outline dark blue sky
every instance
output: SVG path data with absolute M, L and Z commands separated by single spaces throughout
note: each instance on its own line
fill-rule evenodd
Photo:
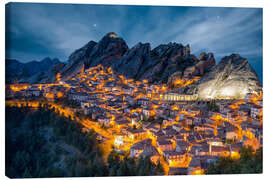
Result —
M 262 8 L 237 8 L 177 7 L 147 6 L 93 5 L 51 4 L 11 3 L 7 5 L 6 44 L 7 49 L 6 58 L 14 58 L 24 62 L 35 60 L 40 60 L 47 56 L 52 57 L 58 57 L 61 61 L 66 61 L 69 55 L 75 50 L 81 47 L 91 40 L 98 41 L 108 32 L 115 32 L 126 41 L 130 48 L 139 42 L 149 42 L 154 49 L 158 44 L 174 42 L 191 45 L 191 52 L 197 56 L 204 51 L 209 52 L 213 52 L 218 62 L 222 57 L 234 53 L 238 53 L 243 57 L 247 58 L 261 79 L 262 79 Z

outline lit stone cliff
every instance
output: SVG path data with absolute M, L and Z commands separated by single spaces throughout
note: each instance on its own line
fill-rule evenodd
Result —
M 200 99 L 229 99 L 233 98 L 238 99 L 242 99 L 248 93 L 257 93 L 261 91 L 262 87 L 255 72 L 248 62 L 248 60 L 243 58 L 237 54 L 233 54 L 222 58 L 218 65 L 213 68 L 213 70 L 204 75 L 201 79 L 197 87 L 197 92 Z

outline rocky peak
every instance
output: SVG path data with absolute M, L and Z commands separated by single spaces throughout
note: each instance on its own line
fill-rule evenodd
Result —
M 159 82 L 166 83 L 169 79 L 180 78 L 193 78 L 198 75 L 202 77 L 201 82 L 197 89 L 200 95 L 204 97 L 221 96 L 225 85 L 229 85 L 233 86 L 238 85 L 246 88 L 244 90 L 249 92 L 256 89 L 257 78 L 256 74 L 249 64 L 247 60 L 236 54 L 224 57 L 217 66 L 215 66 L 216 62 L 213 53 L 202 52 L 198 60 L 195 55 L 191 54 L 191 49 L 189 44 L 185 45 L 185 46 L 180 43 L 175 43 L 162 44 L 151 50 L 151 47 L 149 43 L 142 43 L 140 42 L 130 49 L 122 38 L 118 37 L 116 33 L 110 32 L 103 37 L 97 42 L 91 41 L 81 48 L 73 52 L 69 57 L 68 64 L 59 66 L 50 74 L 54 74 L 60 70 L 62 80 L 70 78 L 83 70 L 100 64 L 106 67 L 111 66 L 115 73 L 123 74 L 129 78 L 133 78 L 137 80 L 147 79 L 151 82 Z M 211 91 L 205 93 L 204 89 L 209 89 L 211 86 Z M 250 86 L 246 84 L 251 84 L 251 89 L 246 89 Z M 216 91 L 213 94 L 212 90 Z
M 198 87 L 198 91 L 199 97 L 204 98 L 243 98 L 246 93 L 250 93 L 257 92 L 261 91 L 261 86 L 257 76 L 255 72 L 248 62 L 248 60 L 244 58 L 237 54 L 233 54 L 222 58 L 218 65 L 214 67 L 211 71 L 204 75 Z
M 190 45 L 188 43 L 184 48 L 184 56 L 190 56 L 190 50 L 191 52 L 190 48 Z
M 207 61 L 216 60 L 214 58 L 214 54 L 213 53 L 209 53 L 207 54 L 206 52 L 202 52 L 199 57 L 199 60 L 202 61 Z
M 171 43 L 171 42 L 167 44 L 162 44 L 158 46 L 152 50 L 153 53 L 161 58 L 164 57 L 172 57 L 176 55 L 183 56 L 184 52 L 184 46 L 181 44 L 175 43 Z
M 98 43 L 93 41 L 91 41 L 81 48 L 73 52 L 70 56 L 68 62 L 69 62 L 67 66 L 65 66 L 61 72 L 61 77 L 62 75 L 63 79 L 68 78 L 84 69 L 101 64 L 105 66 L 112 66 L 113 64 L 117 64 L 124 54 L 128 51 L 128 47 L 125 41 L 121 38 L 117 37 L 116 33 L 110 32 L 105 35 Z
M 85 58 L 85 57 L 89 57 L 90 54 L 92 49 L 93 49 L 93 48 L 97 43 L 94 41 L 89 41 L 88 43 L 81 48 L 76 50 L 70 55 L 68 59 L 68 63 L 71 64 L 75 62 L 76 61 L 78 61 Z
M 90 55 L 91 58 L 86 63 L 86 67 L 93 66 L 97 66 L 95 65 L 101 64 L 105 66 L 109 66 L 113 64 L 112 61 L 120 59 L 127 51 L 129 49 L 125 41 L 121 38 L 116 36 L 116 33 L 112 33 L 112 32 L 104 36 L 93 49 Z
M 144 71 L 144 67 L 145 69 L 149 64 L 151 61 L 150 55 L 151 47 L 149 43 L 142 43 L 140 42 L 137 44 L 125 53 L 119 63 L 114 65 L 113 68 L 118 72 L 127 76 L 127 77 L 134 78 Z

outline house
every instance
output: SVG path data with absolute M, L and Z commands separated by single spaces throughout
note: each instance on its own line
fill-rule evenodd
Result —
M 255 96 L 254 95 L 254 94 L 251 93 L 247 93 L 244 98 L 244 100 L 246 103 Z
M 41 92 L 39 88 L 35 86 L 31 87 L 28 89 L 26 91 L 29 97 L 30 96 L 36 96 L 36 97 L 41 95 Z
M 250 109 L 248 108 L 239 108 L 239 111 L 238 112 L 239 116 L 248 116 L 250 112 Z
M 196 143 L 197 140 L 196 139 L 194 134 L 189 134 L 189 136 L 187 136 L 187 139 L 189 143 Z
M 145 108 L 142 110 L 142 114 L 146 117 L 148 118 L 151 114 L 151 111 L 154 109 L 149 108 Z
M 208 155 L 209 153 L 209 145 L 204 143 L 203 144 L 195 145 L 193 145 L 189 153 L 189 156 L 201 156 Z
M 199 115 L 201 111 L 199 110 L 201 109 L 195 108 L 191 109 L 188 109 L 188 113 L 190 114 Z
M 179 151 L 181 152 L 171 151 L 163 151 L 163 155 L 168 163 L 170 164 L 175 163 L 183 163 L 185 159 L 186 155 L 185 156 L 185 152 Z
M 141 105 L 145 105 L 145 106 L 149 104 L 149 98 L 143 97 L 139 99 L 137 99 L 136 104 Z
M 84 113 L 85 115 L 89 115 L 90 113 L 92 120 L 94 120 L 100 115 L 104 114 L 106 111 L 105 109 L 95 106 L 90 106 L 92 107 L 86 108 L 84 109 Z
M 147 146 L 139 156 L 144 158 L 149 157 L 150 157 L 151 162 L 155 163 L 156 164 L 158 163 L 160 159 L 160 155 L 156 148 L 157 147 L 155 147 L 151 145 L 152 146 Z
M 80 102 L 87 101 L 89 97 L 87 93 L 83 92 L 73 92 L 75 93 L 71 93 L 68 95 L 68 99 L 71 100 L 77 101 Z
M 174 131 L 175 135 L 177 132 L 171 127 L 173 126 L 168 125 L 166 128 L 162 129 L 162 130 L 165 135 L 169 135 L 167 134 L 171 131 Z
M 143 128 L 145 131 L 150 130 L 148 131 L 158 132 L 160 129 L 160 124 L 156 123 L 152 123 L 147 126 L 143 127 Z
M 197 125 L 198 125 L 202 123 L 202 116 L 200 115 L 195 115 L 194 118 L 194 124 Z
M 172 137 L 176 135 L 178 135 L 178 133 L 175 129 L 171 128 L 165 130 L 163 129 L 164 134 L 168 137 Z
M 172 151 L 173 150 L 173 146 L 171 141 L 164 139 L 157 139 L 157 146 L 160 150 L 165 151 Z
M 164 108 L 162 107 L 158 107 L 155 112 L 156 112 L 156 115 L 159 116 L 163 115 L 164 111 Z
M 133 157 L 140 156 L 138 155 L 144 151 L 146 152 L 144 153 L 152 152 L 152 140 L 150 139 L 147 139 L 140 141 L 132 145 L 132 147 L 130 149 L 130 156 Z
M 142 129 L 134 129 L 128 128 L 127 130 L 127 134 L 129 138 L 133 140 L 134 139 L 139 139 L 143 138 L 146 134 L 146 133 L 147 132 Z
M 187 175 L 188 173 L 188 168 L 182 167 L 169 167 L 169 170 L 168 175 Z
M 251 110 L 250 113 L 251 117 L 253 118 L 257 118 L 258 116 L 262 116 L 262 107 L 257 105 L 253 105 L 255 106 L 252 106 L 250 110 Z
M 224 146 L 224 142 L 223 144 L 222 139 L 218 138 L 211 138 L 213 139 L 208 139 L 206 140 L 207 144 L 214 146 Z
M 214 146 L 210 145 L 209 148 L 209 155 L 216 156 L 228 156 L 230 153 L 230 151 L 228 147 L 224 146 Z
M 236 131 L 231 129 L 227 130 L 226 131 L 226 139 L 230 139 L 235 140 L 238 138 L 238 135 Z
M 157 139 L 160 139 L 165 137 L 165 133 L 164 135 L 163 131 L 159 130 L 158 132 L 151 131 L 153 137 Z
M 201 161 L 200 156 L 194 156 L 190 162 L 187 170 L 187 174 L 192 175 L 195 170 L 201 169 Z
M 101 115 L 97 117 L 97 119 L 98 123 L 105 126 L 105 127 L 109 127 L 110 125 L 111 118 L 108 117 L 103 115 Z
M 261 121 L 257 119 L 252 119 L 251 121 L 252 125 L 259 126 L 261 125 Z
M 175 141 L 184 141 L 185 140 L 184 136 L 179 135 L 175 135 L 174 138 Z
M 220 103 L 219 108 L 220 113 L 225 113 L 225 114 L 230 111 L 230 109 L 228 105 L 226 104 L 221 104 Z
M 174 124 L 173 123 L 172 128 L 178 132 L 181 130 L 182 126 L 178 124 Z
M 179 135 L 186 137 L 189 136 L 189 131 L 185 130 L 187 129 L 182 128 L 179 132 Z
M 200 133 L 196 132 L 194 132 L 194 135 L 197 142 L 199 142 L 203 140 L 204 139 Z
M 259 100 L 257 101 L 259 106 L 263 106 L 263 100 Z
M 116 124 L 117 128 L 121 128 L 128 127 L 128 126 L 130 123 L 131 122 L 126 119 L 122 119 L 120 120 L 116 120 L 115 122 L 115 126 Z
M 213 131 L 213 127 L 208 125 L 209 124 L 202 124 L 194 126 L 194 131 L 198 132 L 201 131 L 205 131 L 210 130 L 208 131 Z
M 178 152 L 186 152 L 188 149 L 189 145 L 186 141 L 182 140 L 178 141 L 176 141 L 176 147 L 175 151 Z
M 193 118 L 189 117 L 186 117 L 184 120 L 185 124 L 189 126 L 192 125 L 193 125 Z

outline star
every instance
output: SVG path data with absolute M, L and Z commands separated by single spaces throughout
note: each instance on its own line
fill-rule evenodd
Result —
M 97 27 L 97 24 L 93 24 L 93 27 Z

